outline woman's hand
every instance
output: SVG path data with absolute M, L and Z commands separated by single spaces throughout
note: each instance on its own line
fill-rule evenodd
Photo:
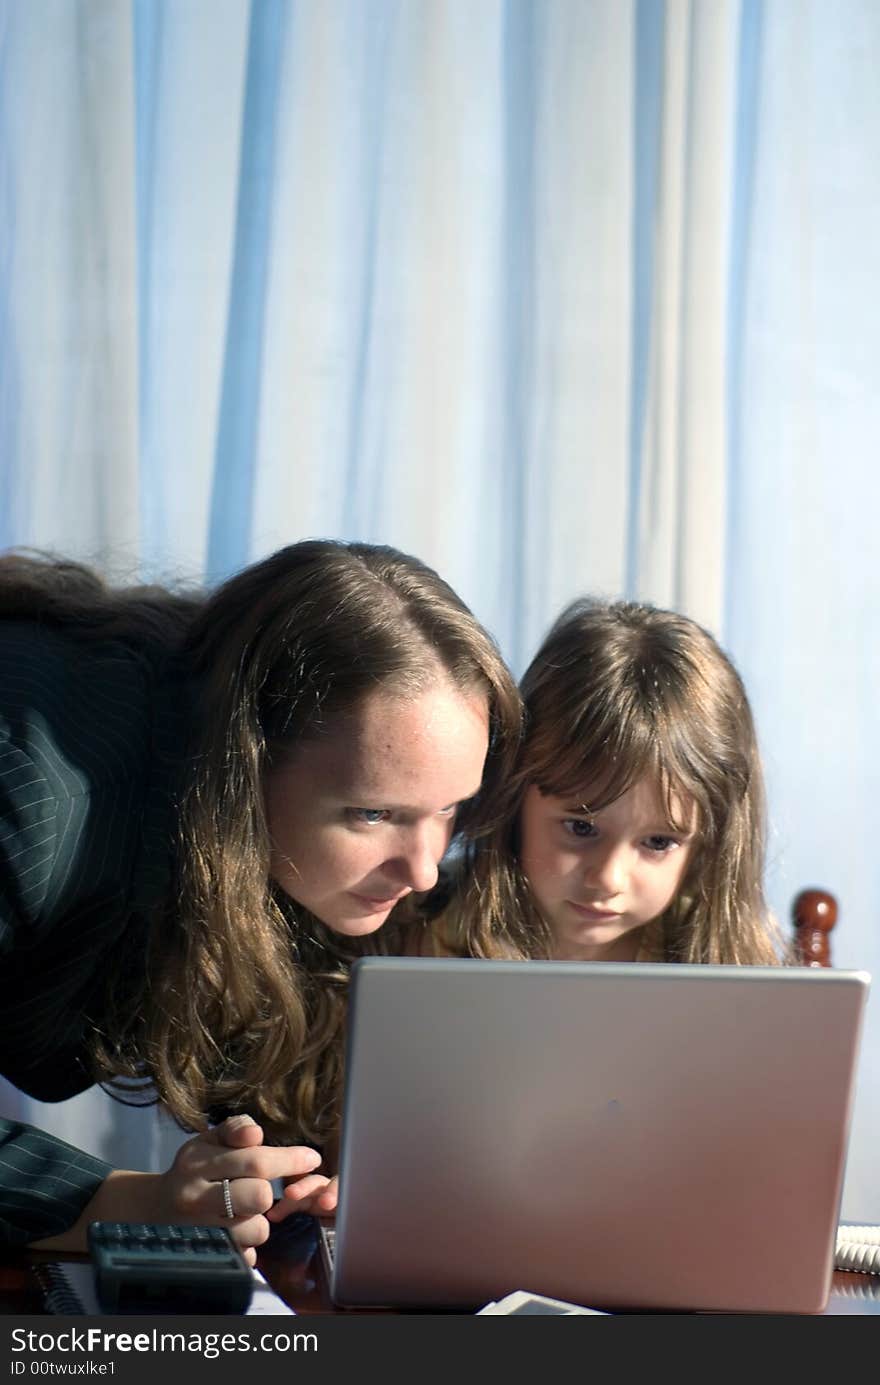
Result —
M 267 1214 L 267 1220 L 272 1223 L 280 1222 L 292 1213 L 308 1213 L 314 1216 L 327 1216 L 335 1213 L 338 1197 L 338 1175 L 330 1178 L 320 1174 L 310 1174 L 303 1177 L 287 1180 L 281 1197 Z
M 251 1265 L 256 1262 L 256 1248 L 268 1239 L 271 1222 L 282 1218 L 268 1215 L 275 1201 L 271 1181 L 278 1178 L 317 1197 L 325 1193 L 330 1180 L 315 1172 L 322 1160 L 315 1150 L 305 1146 L 264 1146 L 262 1128 L 247 1115 L 236 1115 L 206 1133 L 194 1137 L 181 1146 L 170 1169 L 160 1176 L 169 1210 L 158 1221 L 226 1225 Z M 225 1179 L 229 1179 L 229 1195 L 234 1217 L 227 1216 L 224 1189 Z M 291 1203 L 287 1210 L 306 1210 L 301 1199 L 296 1207 Z
M 87 1227 L 93 1221 L 226 1225 L 251 1266 L 256 1263 L 256 1248 L 268 1239 L 274 1196 L 272 1180 L 282 1180 L 288 1185 L 271 1220 L 276 1222 L 294 1210 L 321 1211 L 335 1208 L 335 1182 L 316 1172 L 322 1161 L 316 1150 L 303 1146 L 265 1146 L 262 1128 L 247 1115 L 235 1115 L 208 1132 L 192 1137 L 181 1146 L 170 1169 L 160 1175 L 117 1169 L 108 1174 L 74 1224 L 64 1232 L 32 1243 L 35 1248 L 81 1252 L 87 1250 Z M 223 1180 L 229 1179 L 229 1195 L 234 1217 L 227 1217 Z M 328 1208 L 321 1207 L 322 1197 L 332 1199 Z

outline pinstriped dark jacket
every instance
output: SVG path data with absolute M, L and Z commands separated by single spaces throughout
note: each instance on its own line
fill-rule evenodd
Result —
M 86 1044 L 91 1027 L 102 1023 L 105 975 L 111 957 L 137 969 L 143 966 L 147 912 L 162 899 L 170 881 L 170 842 L 176 772 L 184 726 L 182 684 L 147 656 L 116 643 L 83 643 L 29 621 L 0 621 L 0 1072 L 25 1093 L 45 1101 L 62 1100 L 92 1085 Z M 0 1118 L 0 1243 L 23 1244 L 71 1226 L 108 1171 L 109 1165 L 31 1127 Z

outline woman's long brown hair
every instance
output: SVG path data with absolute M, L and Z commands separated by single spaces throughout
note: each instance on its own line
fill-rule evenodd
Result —
M 394 549 L 375 545 L 312 540 L 290 546 L 236 575 L 209 595 L 144 588 L 117 590 L 80 565 L 12 555 L 0 562 L 0 614 L 37 617 L 88 638 L 98 635 L 176 652 L 194 680 L 196 700 L 175 850 L 174 896 L 152 922 L 147 971 L 134 991 L 120 992 L 106 1033 L 95 1038 L 96 1070 L 102 1080 L 126 1085 L 146 1078 L 181 1126 L 203 1130 L 212 1112 L 243 1109 L 261 1121 L 272 1139 L 326 1142 L 338 1125 L 347 971 L 354 956 L 383 945 L 379 939 L 355 944 L 337 936 L 274 887 L 269 877 L 269 840 L 262 793 L 263 770 L 303 738 L 320 732 L 376 688 L 413 696 L 444 675 L 462 690 L 486 695 L 490 717 L 490 742 L 482 789 L 461 811 L 455 832 L 475 839 L 500 819 L 521 729 L 519 693 L 493 641 L 447 584 L 430 567 Z

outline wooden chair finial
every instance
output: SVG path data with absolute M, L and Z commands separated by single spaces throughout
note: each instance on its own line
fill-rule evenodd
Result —
M 830 942 L 830 933 L 837 921 L 838 911 L 836 898 L 826 891 L 814 887 L 800 892 L 795 899 L 792 908 L 796 954 L 802 965 L 817 967 L 831 967 Z

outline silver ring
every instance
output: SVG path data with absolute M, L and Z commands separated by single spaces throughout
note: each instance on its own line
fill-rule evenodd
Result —
M 231 1220 L 235 1220 L 235 1214 L 232 1201 L 231 1194 L 230 1182 L 229 1178 L 222 1178 L 222 1188 L 225 1216 Z

